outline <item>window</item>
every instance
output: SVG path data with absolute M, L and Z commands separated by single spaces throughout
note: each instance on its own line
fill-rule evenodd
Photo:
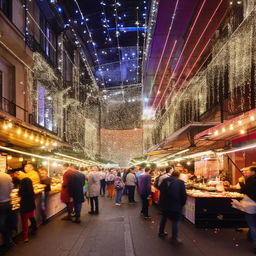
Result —
M 10 19 L 12 18 L 12 0 L 0 0 L 0 8 L 3 13 Z
M 41 126 L 51 131 L 55 131 L 54 127 L 53 118 L 53 102 L 52 98 L 47 91 L 44 86 L 40 85 L 38 85 L 37 90 L 38 97 L 37 100 L 37 123 Z
M 41 27 L 40 36 L 40 44 L 41 48 L 50 61 L 55 67 L 56 64 L 56 45 L 57 39 L 56 35 L 52 29 L 50 27 L 47 21 L 43 15 L 41 15 L 40 18 L 40 29 Z

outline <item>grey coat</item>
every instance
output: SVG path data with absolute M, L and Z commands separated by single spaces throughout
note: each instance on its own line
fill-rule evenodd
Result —
M 100 177 L 99 172 L 91 172 L 88 177 L 88 187 L 89 197 L 96 197 L 100 195 Z

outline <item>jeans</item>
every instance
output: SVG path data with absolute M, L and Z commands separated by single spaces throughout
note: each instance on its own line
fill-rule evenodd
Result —
M 28 235 L 29 229 L 28 220 L 30 220 L 31 224 L 32 231 L 36 231 L 37 227 L 35 216 L 35 212 L 33 209 L 33 211 L 25 213 L 21 213 L 22 224 L 23 234 L 23 238 L 24 240 L 28 239 Z
M 256 216 L 255 214 L 251 214 L 245 213 L 245 217 L 250 231 L 250 235 L 254 246 L 255 249 L 256 247 Z
M 76 218 L 80 218 L 82 206 L 82 203 L 80 202 L 76 202 L 74 201 L 75 216 Z
M 123 189 L 116 189 L 116 195 L 115 202 L 117 203 L 121 203 L 121 202 L 122 197 Z
M 10 202 L 5 202 L 7 203 L 0 203 L 0 233 L 2 234 L 4 242 L 4 245 L 7 245 L 12 243 L 12 239 L 11 232 L 10 223 L 8 223 L 8 218 L 11 213 L 11 207 Z
M 147 197 L 148 199 L 148 195 L 141 195 L 142 203 L 142 208 L 141 213 L 143 213 L 144 217 L 148 217 L 149 215 L 148 216 L 148 211 L 149 203 Z
M 100 180 L 100 195 L 105 195 L 106 182 L 105 179 L 101 179 L 103 180 Z
M 98 213 L 99 212 L 98 197 L 90 197 L 90 200 L 91 212 L 94 212 Z M 95 211 L 94 210 L 95 208 Z
M 131 203 L 135 202 L 134 197 L 135 190 L 135 186 L 133 186 L 127 185 L 128 193 L 128 199 L 129 203 Z
M 179 239 L 178 238 L 178 225 L 181 218 L 181 214 L 177 212 L 174 212 L 170 214 L 164 213 L 163 214 L 160 223 L 159 232 L 160 234 L 164 233 L 165 226 L 168 218 L 171 218 L 172 220 L 172 238 L 175 240 Z

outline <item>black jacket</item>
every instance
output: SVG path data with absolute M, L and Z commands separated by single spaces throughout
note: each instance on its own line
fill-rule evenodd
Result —
M 21 180 L 20 184 L 20 188 L 18 193 L 21 198 L 20 205 L 20 212 L 23 213 L 27 213 L 32 211 L 35 210 L 36 206 L 35 205 L 35 196 L 31 179 L 27 178 L 25 178 Z
M 172 212 L 181 213 L 182 209 L 186 202 L 187 197 L 186 192 L 184 181 L 181 180 L 175 177 L 171 177 L 164 179 L 160 186 L 160 196 L 159 205 L 163 212 L 167 213 L 174 213 Z
M 85 184 L 85 175 L 77 171 L 76 171 L 70 175 L 69 185 L 68 183 L 70 195 L 76 203 L 80 203 L 84 202 L 84 195 L 83 188 Z
M 255 175 L 248 177 L 246 180 L 245 185 L 244 183 L 240 183 L 241 189 L 241 193 L 245 194 L 249 197 L 256 202 L 256 175 Z

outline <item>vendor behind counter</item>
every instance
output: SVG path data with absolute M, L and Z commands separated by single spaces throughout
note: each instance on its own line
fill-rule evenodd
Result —
M 37 171 L 36 171 L 34 166 L 32 165 L 34 164 L 29 163 L 24 166 L 24 172 L 20 171 L 18 173 L 18 179 L 22 180 L 22 179 L 26 178 L 30 178 L 32 182 L 33 185 L 41 183 L 40 182 L 40 177 Z

